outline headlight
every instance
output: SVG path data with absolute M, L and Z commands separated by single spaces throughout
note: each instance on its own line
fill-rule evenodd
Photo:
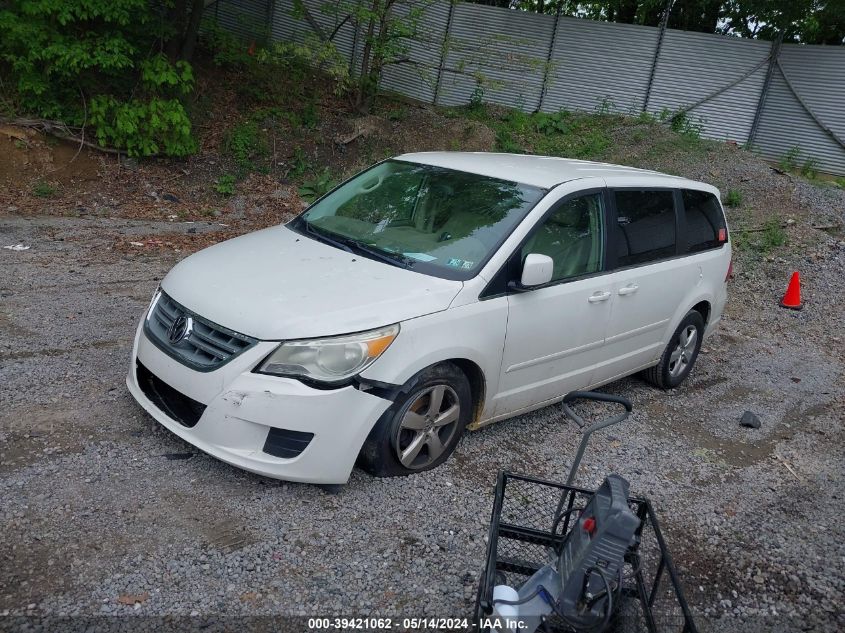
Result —
M 327 383 L 341 382 L 358 374 L 372 364 L 389 346 L 399 333 L 400 327 L 395 325 L 360 333 L 335 337 L 284 342 L 273 353 L 268 356 L 258 368 L 259 373 L 306 378 Z

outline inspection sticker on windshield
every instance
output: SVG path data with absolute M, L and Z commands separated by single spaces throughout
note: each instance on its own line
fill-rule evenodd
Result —
M 425 253 L 405 252 L 403 255 L 420 261 L 427 262 L 437 259 L 435 256 L 432 256 Z
M 448 261 L 448 265 L 450 266 L 467 270 L 472 269 L 474 265 L 474 261 L 458 259 L 459 258 L 453 258 Z

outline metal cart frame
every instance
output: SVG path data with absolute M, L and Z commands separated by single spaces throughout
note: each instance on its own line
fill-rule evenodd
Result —
M 592 433 L 627 419 L 632 406 L 627 399 L 594 392 L 573 392 L 563 401 L 564 412 L 583 428 L 587 425 L 568 405 L 579 398 L 622 404 L 627 411 L 586 428 L 566 484 L 503 471 L 498 474 L 486 553 L 486 562 L 479 586 L 475 610 L 475 622 L 493 613 L 493 590 L 502 574 L 526 579 L 552 560 L 575 521 L 572 509 L 586 502 L 595 492 L 572 485 L 587 443 Z M 626 553 L 621 595 L 623 599 L 607 630 L 623 633 L 646 631 L 650 633 L 698 633 L 651 503 L 645 498 L 631 497 L 628 503 L 641 522 L 635 545 Z M 553 617 L 544 624 L 547 631 L 568 632 L 574 630 L 562 620 Z

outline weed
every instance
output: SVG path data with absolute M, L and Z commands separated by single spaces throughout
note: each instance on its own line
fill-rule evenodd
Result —
M 408 107 L 401 105 L 396 108 L 390 110 L 387 114 L 387 118 L 391 121 L 400 122 L 405 121 L 408 117 L 410 113 Z
M 534 120 L 536 131 L 543 134 L 565 133 L 569 130 L 566 120 L 568 113 L 564 111 L 553 114 L 539 113 L 535 115 Z
M 57 192 L 56 188 L 51 185 L 43 180 L 39 180 L 33 185 L 32 189 L 32 193 L 36 196 L 42 198 L 46 198 L 51 197 Z
M 481 82 L 477 81 L 476 85 L 470 96 L 469 104 L 469 109 L 477 111 L 483 109 L 484 105 L 484 89 Z
M 266 155 L 268 150 L 266 141 L 259 131 L 259 127 L 255 121 L 247 121 L 238 124 L 228 134 L 225 141 L 225 149 L 235 160 L 239 168 L 243 171 L 250 171 L 254 169 L 253 159 L 258 156 Z
M 300 179 L 309 169 L 310 165 L 304 150 L 298 145 L 294 150 L 294 154 L 288 176 L 294 179 Z
M 497 130 L 496 139 L 496 150 L 506 153 L 524 153 L 524 149 L 516 140 L 510 130 L 506 129 Z
M 18 139 L 16 139 L 14 143 L 15 147 L 22 150 L 28 148 L 28 145 L 26 141 Z
M 764 229 L 761 234 L 762 238 L 760 247 L 762 252 L 767 253 L 778 247 L 783 246 L 787 240 L 787 236 L 785 231 L 782 226 L 779 218 L 775 217 L 768 219 L 764 225 Z
M 236 176 L 229 174 L 223 174 L 215 181 L 215 191 L 221 195 L 230 196 L 235 193 Z
M 609 98 L 605 97 L 597 104 L 596 109 L 596 113 L 600 116 L 605 116 L 611 114 L 615 108 L 615 104 Z
M 732 207 L 741 207 L 743 198 L 742 193 L 738 190 L 734 189 L 730 189 L 727 193 L 724 201 L 727 206 Z
M 814 158 L 807 158 L 802 165 L 800 172 L 803 177 L 813 180 L 818 177 L 817 162 Z
M 839 177 L 835 179 L 835 184 L 839 187 L 843 189 L 845 189 L 845 177 Z
M 797 146 L 792 146 L 787 152 L 779 161 L 779 167 L 784 171 L 794 171 L 797 167 L 801 149 Z
M 329 169 L 325 168 L 322 172 L 315 177 L 304 182 L 298 189 L 299 195 L 305 200 L 311 202 L 323 196 L 336 186 L 337 182 L 333 177 Z
M 301 115 L 302 125 L 307 129 L 312 130 L 316 128 L 319 122 L 319 114 L 316 102 L 313 98 L 306 102 L 302 110 Z

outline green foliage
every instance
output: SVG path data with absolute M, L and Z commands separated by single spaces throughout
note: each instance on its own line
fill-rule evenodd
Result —
M 479 111 L 483 108 L 484 102 L 484 96 L 485 92 L 482 83 L 477 81 L 476 85 L 470 96 L 470 99 L 468 105 L 471 110 Z
M 221 195 L 232 196 L 235 192 L 236 176 L 229 174 L 223 174 L 215 181 L 215 191 Z
M 737 249 L 742 251 L 754 253 L 761 256 L 766 256 L 776 249 L 785 245 L 788 241 L 787 234 L 783 227 L 779 217 L 771 217 L 764 224 L 761 231 L 735 231 L 732 235 L 732 242 Z
M 208 19 L 204 25 L 202 39 L 205 47 L 211 54 L 213 63 L 218 67 L 238 68 L 242 69 L 254 66 L 256 62 L 255 54 L 250 54 L 250 47 L 243 40 L 238 38 L 233 34 L 219 26 L 214 20 Z
M 39 197 L 44 198 L 52 197 L 56 192 L 56 188 L 51 185 L 43 180 L 39 180 L 34 184 L 32 188 L 32 192 L 35 196 Z
M 835 182 L 836 186 L 841 187 L 839 188 L 845 189 L 845 177 L 839 177 L 835 179 Z
M 606 97 L 600 101 L 596 107 L 596 113 L 600 115 L 610 115 L 616 105 L 609 99 Z
M 249 120 L 240 123 L 230 130 L 225 139 L 224 144 L 225 151 L 234 158 L 236 163 L 241 170 L 245 172 L 253 170 L 255 166 L 253 161 L 256 157 L 265 156 L 268 152 L 267 142 L 259 129 L 257 122 L 253 120 Z
M 333 178 L 329 169 L 325 168 L 324 170 L 313 178 L 305 181 L 298 189 L 299 195 L 305 200 L 311 202 L 319 198 L 327 193 L 337 185 L 337 181 Z
M 93 98 L 90 105 L 89 119 L 95 131 L 96 138 L 101 145 L 125 149 L 130 156 L 147 156 L 161 154 L 172 156 L 183 156 L 194 153 L 197 148 L 196 142 L 191 133 L 191 122 L 181 102 L 176 99 L 163 99 L 159 98 L 119 100 L 109 95 L 100 95 Z
M 761 248 L 762 252 L 767 253 L 778 247 L 785 245 L 787 241 L 787 237 L 786 232 L 782 226 L 778 217 L 768 219 L 764 225 L 764 229 L 761 234 L 762 238 L 761 243 Z
M 534 121 L 537 132 L 544 134 L 554 134 L 556 133 L 563 134 L 569 131 L 567 120 L 569 113 L 565 111 L 561 111 L 553 114 L 537 113 L 534 117 Z
M 389 121 L 400 122 L 405 121 L 409 117 L 410 113 L 408 107 L 403 105 L 399 105 L 398 107 L 391 108 L 386 115 Z
M 792 146 L 779 161 L 779 165 L 782 170 L 790 172 L 796 170 L 801 150 L 798 146 Z
M 683 110 L 672 111 L 665 107 L 657 117 L 661 122 L 668 123 L 673 131 L 686 137 L 691 140 L 700 140 L 703 129 L 701 122 L 694 122 L 689 113 Z
M 7 71 L 17 111 L 31 115 L 61 120 L 72 126 L 89 125 L 99 143 L 126 150 L 131 155 L 169 154 L 184 155 L 195 151 L 196 145 L 191 135 L 191 125 L 180 99 L 194 88 L 191 66 L 184 62 L 173 63 L 159 51 L 164 40 L 174 29 L 161 18 L 157 5 L 141 0 L 8 0 L 0 5 L 0 70 Z
M 288 175 L 295 180 L 303 176 L 310 169 L 310 164 L 304 151 L 301 147 L 297 146 L 294 150 L 294 155 L 291 163 L 291 167 Z
M 730 189 L 727 193 L 725 197 L 725 204 L 730 207 L 741 207 L 743 198 L 742 193 L 738 190 L 734 189 Z
M 802 165 L 800 171 L 802 176 L 812 180 L 818 177 L 817 161 L 812 158 L 807 158 Z

